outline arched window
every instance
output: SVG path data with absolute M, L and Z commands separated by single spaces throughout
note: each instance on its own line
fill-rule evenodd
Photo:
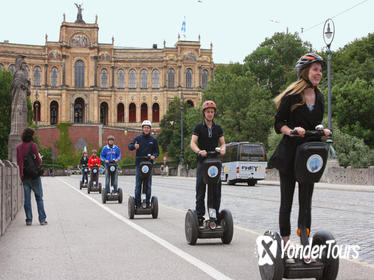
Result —
M 15 72 L 15 64 L 14 66 L 13 64 L 9 66 L 9 70 L 13 75 Z
M 107 88 L 108 86 L 108 73 L 106 69 L 103 69 L 101 72 L 101 88 Z
M 33 104 L 33 114 L 34 112 L 33 119 L 36 123 L 37 122 L 41 120 L 40 117 L 41 105 L 39 101 L 35 101 Z
M 158 103 L 154 103 L 152 107 L 152 122 L 159 122 L 159 105 Z
M 74 107 L 74 123 L 83 123 L 84 121 L 84 111 L 85 103 L 83 99 L 82 98 L 78 98 L 75 100 Z
M 141 88 L 144 89 L 148 88 L 148 73 L 147 71 L 143 69 L 140 74 L 141 82 Z
M 41 68 L 37 66 L 37 67 L 34 68 L 33 79 L 33 85 L 36 86 L 41 86 Z
M 51 71 L 51 86 L 53 87 L 57 87 L 58 85 L 58 69 L 55 67 L 53 67 Z
M 124 88 L 125 84 L 124 80 L 125 78 L 125 74 L 123 70 L 121 68 L 119 71 L 118 69 L 117 76 L 117 88 Z
M 129 122 L 136 122 L 136 105 L 133 103 L 132 102 L 129 106 Z
M 100 105 L 100 123 L 105 124 L 103 125 L 107 125 L 108 117 L 108 104 L 106 102 L 102 102 Z
M 124 107 L 123 103 L 119 103 L 117 106 L 117 122 L 119 122 L 123 123 L 124 121 Z
M 58 123 L 58 103 L 56 101 L 52 101 L 50 105 L 50 124 L 53 125 Z
M 205 68 L 202 72 L 202 88 L 206 88 L 208 85 L 208 72 Z
M 143 103 L 141 106 L 141 122 L 148 119 L 148 108 L 146 103 Z
M 75 62 L 75 87 L 78 88 L 83 88 L 84 86 L 84 71 L 85 65 L 84 67 L 84 62 L 80 60 L 79 60 Z
M 192 71 L 189 67 L 186 71 L 186 88 L 192 88 Z
M 133 69 L 132 68 L 129 72 L 129 88 L 132 89 L 136 89 L 136 71 Z
M 190 107 L 194 107 L 194 104 L 192 100 L 187 100 L 187 105 Z
M 173 88 L 175 87 L 174 82 L 175 78 L 174 80 L 175 74 L 174 69 L 170 68 L 168 71 L 168 88 Z
M 160 74 L 158 70 L 156 69 L 154 69 L 152 73 L 152 88 L 156 89 L 160 88 Z

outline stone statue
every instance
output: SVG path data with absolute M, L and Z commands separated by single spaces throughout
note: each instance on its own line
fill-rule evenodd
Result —
M 20 137 L 24 128 L 27 126 L 27 96 L 29 96 L 31 92 L 30 89 L 30 81 L 27 76 L 26 63 L 24 59 L 26 56 L 20 55 L 16 57 L 15 67 L 15 71 L 13 79 L 11 86 L 12 102 L 11 113 L 11 130 L 9 135 L 8 148 L 8 159 L 13 162 L 16 162 L 16 147 L 21 141 Z
M 75 4 L 78 9 L 77 19 L 76 19 L 75 23 L 85 23 L 82 16 L 82 12 L 83 8 L 82 9 L 82 4 L 79 4 L 79 5 L 75 3 Z

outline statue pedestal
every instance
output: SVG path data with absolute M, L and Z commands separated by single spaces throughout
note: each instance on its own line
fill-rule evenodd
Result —
M 20 135 L 9 135 L 8 142 L 8 160 L 12 162 L 17 162 L 17 148 L 18 144 L 22 142 L 21 139 Z

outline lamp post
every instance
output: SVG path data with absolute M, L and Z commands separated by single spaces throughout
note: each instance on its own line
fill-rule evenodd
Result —
M 180 161 L 180 165 L 183 166 L 184 164 L 184 133 L 183 129 L 184 125 L 184 95 L 183 90 L 179 87 L 181 99 L 180 102 L 180 114 L 181 121 L 180 119 L 181 125 L 181 150 Z
M 331 55 L 332 53 L 330 48 L 335 35 L 335 26 L 333 20 L 330 18 L 325 21 L 323 31 L 323 38 L 325 43 L 327 47 L 327 53 L 328 57 L 327 64 L 328 77 L 327 75 L 328 83 L 328 129 L 330 130 L 332 129 L 331 116 L 332 109 L 331 108 L 331 80 L 330 76 L 331 70 Z M 336 158 L 335 150 L 334 149 L 332 145 L 333 141 L 331 137 L 326 141 L 329 143 L 329 157 L 332 158 Z
M 35 102 L 36 115 L 35 113 L 35 122 L 37 126 L 38 124 L 38 113 L 39 105 L 38 101 Z M 36 90 L 35 96 L 36 100 L 37 100 L 38 100 L 39 94 L 38 95 L 38 90 Z

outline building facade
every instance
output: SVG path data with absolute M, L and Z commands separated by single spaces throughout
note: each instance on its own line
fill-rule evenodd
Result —
M 155 45 L 150 48 L 126 48 L 114 46 L 114 38 L 111 44 L 99 43 L 98 38 L 99 27 L 97 22 L 90 24 L 83 21 L 65 22 L 65 16 L 60 28 L 59 42 L 49 42 L 46 34 L 45 46 L 21 44 L 13 44 L 6 41 L 0 43 L 0 68 L 8 69 L 13 72 L 16 55 L 25 54 L 31 86 L 31 99 L 34 109 L 34 120 L 41 126 L 55 125 L 61 122 L 69 122 L 79 124 L 101 124 L 108 126 L 131 128 L 139 127 L 139 123 L 146 119 L 151 120 L 157 128 L 160 121 L 167 110 L 169 102 L 175 97 L 184 96 L 184 100 L 194 106 L 199 103 L 202 89 L 206 87 L 213 75 L 214 65 L 212 58 L 212 44 L 210 49 L 201 49 L 200 41 L 184 41 L 179 39 L 174 47 L 167 47 L 165 41 L 162 49 Z

